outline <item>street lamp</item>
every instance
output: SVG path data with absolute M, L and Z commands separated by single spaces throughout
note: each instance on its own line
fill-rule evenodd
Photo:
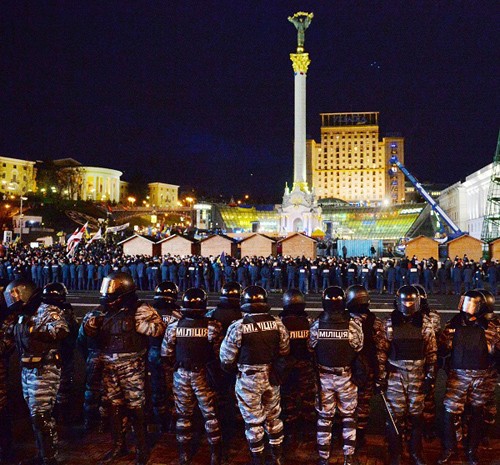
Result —
M 27 200 L 27 197 L 23 197 L 21 194 L 20 199 L 20 226 L 19 243 L 22 244 L 22 238 L 23 220 L 23 200 Z

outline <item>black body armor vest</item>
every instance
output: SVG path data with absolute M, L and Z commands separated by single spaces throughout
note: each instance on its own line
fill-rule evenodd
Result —
M 191 371 L 196 371 L 204 368 L 207 363 L 214 358 L 213 348 L 208 339 L 208 324 L 209 320 L 203 317 L 201 318 L 182 318 L 178 323 L 176 330 L 176 344 L 175 348 L 176 364 L 176 368 L 181 367 Z
M 43 341 L 34 336 L 30 333 L 31 321 L 31 316 L 24 315 L 20 315 L 17 320 L 17 322 L 14 327 L 14 335 L 18 352 L 21 358 L 32 357 L 40 357 L 43 359 L 50 351 L 59 349 L 59 341 Z
M 340 319 L 322 320 L 320 317 L 318 331 L 318 340 L 315 348 L 316 356 L 318 364 L 331 368 L 337 368 L 350 366 L 355 358 L 356 353 L 349 343 L 349 319 Z
M 450 368 L 455 369 L 461 369 L 482 370 L 489 368 L 489 358 L 488 349 L 485 332 L 483 328 L 479 326 L 460 326 L 455 329 L 453 339 L 450 363 Z
M 135 327 L 135 317 L 136 307 L 129 309 L 123 309 L 117 313 L 106 314 L 101 329 L 100 334 L 102 351 L 107 354 L 122 353 L 133 353 L 143 351 L 147 346 L 147 337 L 138 333 Z
M 230 325 L 235 321 L 242 318 L 242 313 L 239 305 L 237 304 L 233 306 L 222 302 L 217 305 L 212 314 L 211 318 L 220 322 L 222 326 L 222 334 L 225 336 Z
M 270 314 L 255 314 L 253 315 L 245 315 L 242 322 L 243 328 L 241 347 L 238 363 L 243 364 L 251 365 L 270 364 L 279 354 L 279 346 L 280 338 L 279 331 L 276 320 Z
M 307 344 L 310 331 L 310 325 L 307 316 L 290 315 L 282 317 L 282 322 L 289 332 L 290 338 L 290 355 L 299 360 L 311 360 L 311 354 L 308 349 Z
M 414 324 L 412 321 L 404 322 L 402 321 L 398 324 L 394 325 L 394 318 L 392 327 L 393 335 L 389 357 L 392 360 L 424 360 L 424 347 L 422 331 L 422 327 Z

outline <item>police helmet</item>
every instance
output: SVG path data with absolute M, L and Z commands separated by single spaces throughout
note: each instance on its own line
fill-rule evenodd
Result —
M 232 281 L 224 284 L 221 290 L 221 294 L 220 299 L 222 301 L 236 301 L 239 303 L 242 292 L 242 288 L 240 284 L 236 282 Z
M 130 274 L 123 272 L 112 272 L 103 279 L 100 291 L 100 303 L 103 305 L 111 305 L 116 306 L 127 296 L 135 292 L 136 290 L 136 286 Z
M 184 293 L 182 301 L 182 310 L 186 310 L 190 311 L 192 310 L 205 312 L 207 307 L 207 296 L 206 292 L 202 289 L 198 288 L 190 288 Z
M 461 298 L 459 304 L 459 309 L 465 316 L 469 320 L 473 320 L 480 316 L 484 311 L 486 300 L 484 295 L 481 291 L 477 290 L 471 290 L 464 293 Z
M 42 302 L 49 304 L 56 304 L 65 302 L 67 294 L 67 289 L 65 285 L 57 282 L 47 284 L 43 289 L 42 294 Z
M 31 281 L 21 278 L 22 279 L 17 279 L 9 283 L 5 289 L 4 294 L 5 301 L 8 311 L 14 311 L 17 309 L 21 309 L 31 302 L 34 298 L 40 294 L 40 289 Z
M 479 292 L 483 294 L 484 300 L 484 309 L 483 313 L 494 313 L 495 311 L 494 304 L 495 306 L 495 298 L 494 294 L 490 291 L 485 289 L 475 289 Z
M 267 293 L 265 289 L 260 286 L 251 285 L 245 288 L 242 295 L 241 302 L 242 303 L 241 310 L 246 313 L 265 313 L 269 311 L 269 306 L 267 303 Z
M 411 285 L 403 285 L 397 290 L 395 304 L 396 302 L 396 309 L 401 312 L 405 316 L 410 316 L 420 311 L 420 295 L 418 290 L 415 286 Z
M 296 289 L 288 289 L 283 295 L 283 310 L 294 313 L 300 313 L 304 311 L 306 305 L 305 298 L 304 294 L 300 291 Z
M 362 285 L 356 284 L 348 287 L 346 291 L 346 304 L 347 310 L 351 313 L 367 313 L 369 309 L 370 302 L 370 298 L 368 290 Z
M 245 288 L 242 295 L 242 304 L 260 304 L 267 303 L 267 293 L 265 289 L 260 286 L 252 285 Z
M 157 301 L 164 301 L 168 303 L 175 303 L 178 297 L 178 286 L 174 282 L 168 281 L 164 281 L 157 285 L 155 289 L 154 300 Z
M 338 286 L 331 286 L 326 288 L 323 292 L 322 297 L 322 306 L 325 311 L 342 312 L 345 310 L 345 303 L 346 301 L 345 294 L 342 288 Z

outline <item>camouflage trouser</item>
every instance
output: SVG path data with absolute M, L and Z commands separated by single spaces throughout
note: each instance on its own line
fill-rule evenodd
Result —
M 162 360 L 160 354 L 160 347 L 151 346 L 148 351 L 147 367 L 150 380 L 151 402 L 153 410 L 162 415 L 167 412 L 167 391 L 165 371 L 165 364 Z
M 451 369 L 448 374 L 448 378 L 446 386 L 446 391 L 444 401 L 444 406 L 447 411 L 455 415 L 460 416 L 463 414 L 465 405 L 467 403 L 474 407 L 481 407 L 485 405 L 490 394 L 491 390 L 489 390 L 487 380 L 488 370 L 469 370 L 461 369 L 457 370 Z
M 249 444 L 250 451 L 256 453 L 263 451 L 264 447 L 264 433 L 266 432 L 268 436 L 270 444 L 275 446 L 281 444 L 283 440 L 283 423 L 279 417 L 281 412 L 280 399 L 280 390 L 279 386 L 274 386 L 269 383 L 269 370 L 260 371 L 249 368 L 245 368 L 238 373 L 235 387 L 235 391 L 239 408 L 245 424 L 245 432 L 246 438 Z
M 425 374 L 423 367 L 416 367 L 410 370 L 399 369 L 396 371 L 390 371 L 388 377 L 388 383 L 386 395 L 390 410 L 395 420 L 403 424 L 404 420 L 407 415 L 414 416 L 418 416 L 422 415 L 424 407 L 424 401 L 423 382 Z
M 375 382 L 374 373 L 371 369 L 368 373 L 368 378 L 366 384 L 362 387 L 358 387 L 358 398 L 356 411 L 357 425 L 358 429 L 365 429 L 368 423 L 370 410 L 370 403 L 371 399 L 374 395 L 375 389 Z
M 316 376 L 313 365 L 310 361 L 306 361 L 300 360 L 295 363 L 285 384 L 281 386 L 281 391 L 283 410 L 283 415 L 285 422 L 295 422 L 298 420 L 310 420 L 315 417 L 315 413 L 314 409 L 316 392 Z
M 351 370 L 345 370 L 340 374 L 336 374 L 329 372 L 320 371 L 320 380 L 321 386 L 318 394 L 320 397 L 321 403 L 317 397 L 316 404 L 316 409 L 318 413 L 317 428 L 317 438 L 318 452 L 320 457 L 326 459 L 330 456 L 330 448 L 332 436 L 332 426 L 334 417 L 337 409 L 342 417 L 343 451 L 345 455 L 354 455 L 356 439 L 356 424 L 355 413 L 357 406 L 357 387 L 351 380 Z
M 139 409 L 144 407 L 145 399 L 144 391 L 145 379 L 145 361 L 143 355 L 139 355 L 126 358 L 118 358 L 114 361 L 105 355 L 104 362 L 103 381 L 108 400 L 112 405 L 119 406 L 125 406 L 129 409 Z
M 498 376 L 498 371 L 494 368 L 489 369 L 485 379 L 486 388 L 487 392 L 487 397 L 484 408 L 484 420 L 486 424 L 490 425 L 494 425 L 495 423 L 497 412 L 497 408 L 495 396 L 495 390 L 497 382 Z
M 100 352 L 89 350 L 86 361 L 86 377 L 84 399 L 84 410 L 87 412 L 97 412 L 100 405 L 103 406 L 106 402 L 106 396 L 103 387 L 103 375 L 104 363 Z
M 72 392 L 74 384 L 74 359 L 73 354 L 65 354 L 62 360 L 61 374 L 61 378 L 59 390 L 57 396 L 57 404 L 67 404 L 71 402 L 72 398 Z
M 177 433 L 177 441 L 181 443 L 192 441 L 192 421 L 195 407 L 197 402 L 204 419 L 208 442 L 211 444 L 216 444 L 220 442 L 221 436 L 216 407 L 216 395 L 214 391 L 208 384 L 205 368 L 197 372 L 189 371 L 179 367 L 174 373 L 173 380 L 173 391 L 176 410 L 178 416 L 176 425 Z
M 427 427 L 433 427 L 435 423 L 436 415 L 435 387 L 435 382 L 430 387 L 429 391 L 425 394 L 423 415 L 424 423 Z
M 7 406 L 8 382 L 8 359 L 4 357 L 0 357 L 0 413 Z
M 29 368 L 23 367 L 21 375 L 23 395 L 32 416 L 40 414 L 51 414 L 55 404 L 56 398 L 60 383 L 61 369 L 52 364 L 45 364 L 35 368 Z

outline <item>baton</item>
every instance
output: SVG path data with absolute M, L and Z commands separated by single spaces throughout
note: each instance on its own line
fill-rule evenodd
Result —
M 394 419 L 389 407 L 385 394 L 382 391 L 380 394 L 382 398 L 384 405 L 385 409 L 387 413 L 393 428 L 397 436 L 400 436 L 400 433 Z

